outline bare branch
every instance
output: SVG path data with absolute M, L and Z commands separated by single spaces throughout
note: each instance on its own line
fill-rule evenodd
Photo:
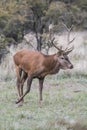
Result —
M 73 28 L 73 26 L 72 24 L 70 28 L 68 28 L 66 24 L 62 23 L 62 24 L 66 29 L 67 31 L 71 32 Z
M 32 45 L 30 41 L 29 41 L 25 38 L 24 38 L 26 42 L 26 43 L 30 44 L 31 47 L 35 50 L 37 49 Z

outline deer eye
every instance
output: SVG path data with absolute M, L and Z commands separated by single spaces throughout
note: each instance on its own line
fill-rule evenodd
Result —
M 64 59 L 64 57 L 61 57 L 61 59 Z

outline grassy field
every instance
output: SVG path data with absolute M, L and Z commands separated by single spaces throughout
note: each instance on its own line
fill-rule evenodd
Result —
M 22 107 L 18 107 L 15 103 L 17 99 L 17 94 L 15 76 L 15 71 L 14 67 L 12 54 L 8 54 L 3 60 L 2 58 L 2 62 L 0 65 L 0 130 L 87 130 L 87 32 L 82 32 L 77 34 L 77 36 L 73 44 L 74 44 L 75 48 L 74 50 L 69 57 L 74 66 L 74 69 L 70 71 L 61 71 L 58 75 L 50 76 L 45 80 L 43 94 L 43 105 L 41 109 L 39 106 L 39 102 L 38 82 L 39 81 L 35 80 L 32 85 L 31 91 L 25 98 L 25 102 L 23 106 Z M 59 43 L 63 43 L 65 45 L 64 41 L 66 41 L 66 36 L 65 34 L 59 39 Z M 25 47 L 23 43 L 22 47 L 13 48 L 9 48 L 12 49 L 14 53 L 15 52 L 20 49 Z M 54 52 L 53 48 L 49 51 L 55 53 L 56 49 Z M 73 32 L 72 36 L 72 38 L 74 34 Z M 25 85 L 25 90 L 26 88 L 26 83 Z
M 43 94 L 43 99 L 44 99 L 42 108 L 39 107 L 38 101 L 39 97 L 38 86 L 38 82 L 39 81 L 35 80 L 32 85 L 31 91 L 25 98 L 25 102 L 23 106 L 18 108 L 15 102 L 17 98 L 17 93 L 15 85 L 15 81 L 12 81 L 0 82 L 0 130 L 87 130 L 87 81 L 86 77 L 78 76 L 80 77 L 67 77 L 59 76 L 61 77 L 55 76 L 51 76 L 53 77 L 49 77 L 45 80 Z

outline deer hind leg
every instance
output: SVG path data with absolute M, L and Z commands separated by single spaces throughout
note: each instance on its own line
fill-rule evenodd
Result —
M 23 96 L 23 87 L 26 80 L 28 76 L 26 72 L 23 71 L 22 73 L 21 84 L 20 90 L 21 94 L 20 98 L 21 97 Z M 24 102 L 23 98 L 22 101 L 23 102 Z
M 22 69 L 18 67 L 16 67 L 17 80 L 17 85 L 18 97 L 19 99 L 21 96 L 20 88 L 21 84 L 21 81 Z
M 23 100 L 23 99 L 27 94 L 28 92 L 29 94 L 31 86 L 32 80 L 33 78 L 30 76 L 28 76 L 27 83 L 27 89 L 23 95 L 24 96 L 20 97 L 20 99 L 15 103 L 17 104 Z

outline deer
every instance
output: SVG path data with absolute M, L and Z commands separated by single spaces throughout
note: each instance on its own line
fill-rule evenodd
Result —
M 27 49 L 23 49 L 17 52 L 13 57 L 14 62 L 16 70 L 17 78 L 17 83 L 18 97 L 18 101 L 17 99 L 16 104 L 21 103 L 23 106 L 24 98 L 30 91 L 32 82 L 34 78 L 37 78 L 39 81 L 39 103 L 41 104 L 43 100 L 42 94 L 43 88 L 43 86 L 44 80 L 47 75 L 51 75 L 59 73 L 59 72 L 62 68 L 64 70 L 69 69 L 73 69 L 73 65 L 69 59 L 69 56 L 68 56 L 72 51 L 74 48 L 73 46 L 69 48 L 67 46 L 66 49 L 62 49 L 61 47 L 56 46 L 54 42 L 55 40 L 54 36 L 51 40 L 52 45 L 57 49 L 57 52 L 53 54 L 49 55 L 44 54 L 41 52 L 34 50 L 32 51 Z M 24 94 L 23 91 L 23 87 L 26 80 L 27 80 L 27 88 Z M 74 38 L 70 42 L 68 37 L 68 45 L 73 42 L 75 38 Z M 69 30 L 69 34 L 70 32 L 72 30 Z

